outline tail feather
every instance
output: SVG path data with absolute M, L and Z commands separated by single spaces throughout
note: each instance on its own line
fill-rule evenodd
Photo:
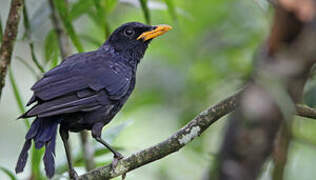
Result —
M 51 178 L 54 174 L 55 170 L 55 163 L 54 159 L 55 155 L 55 140 L 56 136 L 54 136 L 49 142 L 45 144 L 45 153 L 43 158 L 45 169 L 45 173 L 46 171 L 47 176 Z
M 30 128 L 27 133 L 25 137 L 25 139 L 31 139 L 36 136 L 38 131 L 40 127 L 40 121 L 36 119 L 37 120 L 32 121 L 34 122 L 32 123 Z
M 30 149 L 31 145 L 31 140 L 26 140 L 24 144 L 23 148 L 19 156 L 19 158 L 15 169 L 16 173 L 18 173 L 22 172 L 26 164 L 28 156 L 28 150 Z
M 45 170 L 48 177 L 52 177 L 54 175 L 55 169 L 55 163 L 54 159 L 55 151 L 55 144 L 57 128 L 59 121 L 59 119 L 55 117 L 49 117 L 45 118 L 36 118 L 33 122 L 30 128 L 25 137 L 26 140 L 22 150 L 19 157 L 16 167 L 16 173 L 22 172 L 26 164 L 26 163 L 28 156 L 28 151 L 30 148 L 32 140 L 34 141 L 36 150 L 42 148 L 45 144 L 45 154 L 43 159 L 45 167 Z

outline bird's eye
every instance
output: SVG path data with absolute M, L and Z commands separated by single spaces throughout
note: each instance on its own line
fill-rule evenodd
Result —
M 134 35 L 135 31 L 132 29 L 126 29 L 124 32 L 126 36 L 130 36 Z

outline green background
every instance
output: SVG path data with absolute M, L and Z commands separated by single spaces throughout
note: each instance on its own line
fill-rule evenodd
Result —
M 252 70 L 254 56 L 267 37 L 272 19 L 273 11 L 264 0 L 212 0 L 180 0 L 166 1 L 147 1 L 151 24 L 168 24 L 174 27 L 172 31 L 154 40 L 148 49 L 138 68 L 136 89 L 122 110 L 103 131 L 103 136 L 115 146 L 123 149 L 119 151 L 126 156 L 164 140 L 192 119 L 200 112 L 212 105 L 242 88 Z M 177 152 L 160 160 L 137 169 L 127 174 L 127 180 L 162 180 L 193 180 L 202 178 L 213 164 L 215 158 L 225 131 L 226 116 L 213 125 L 201 136 Z M 30 41 L 34 42 L 36 55 L 46 71 L 60 61 L 57 40 L 50 32 L 52 28 L 48 3 L 44 0 L 26 0 L 30 25 L 30 39 L 26 39 L 24 35 L 25 30 L 21 22 L 11 65 L 13 75 L 24 104 L 31 96 L 30 88 L 37 79 L 19 59 L 19 57 L 36 69 L 31 57 L 28 45 Z M 100 0 L 101 14 L 97 14 L 96 8 L 92 0 L 69 1 L 69 12 L 75 32 L 85 51 L 93 50 L 103 43 L 106 37 L 105 29 L 112 31 L 121 24 L 131 21 L 137 21 L 145 23 L 144 12 L 137 0 Z M 22 120 L 15 120 L 20 113 L 9 77 L 6 82 L 0 105 L 0 166 L 13 170 L 27 130 Z M 316 176 L 315 166 L 316 158 L 316 121 L 296 117 L 293 127 L 293 135 L 285 177 L 289 180 L 294 180 L 298 179 L 311 180 Z M 57 137 L 56 160 L 57 165 L 65 163 L 65 155 L 61 140 Z M 311 106 L 316 102 L 314 84 L 312 80 L 308 84 L 306 90 L 308 94 L 305 99 Z M 0 0 L 2 26 L 4 27 L 10 3 L 6 0 Z M 71 134 L 73 152 L 81 151 L 79 139 L 77 134 Z M 270 174 L 273 165 L 268 162 L 263 169 L 261 179 L 271 179 Z M 96 158 L 98 163 L 111 162 L 112 154 L 106 154 Z M 17 179 L 26 179 L 30 173 L 30 161 L 23 173 L 18 175 Z M 8 179 L 7 175 L 0 171 L 0 179 Z M 83 167 L 77 167 L 79 174 L 84 172 Z M 54 178 L 66 178 L 65 174 Z M 73 52 L 77 52 L 77 48 L 73 46 Z M 92 140 L 95 146 L 100 146 Z M 168 6 L 164 2 L 173 4 Z

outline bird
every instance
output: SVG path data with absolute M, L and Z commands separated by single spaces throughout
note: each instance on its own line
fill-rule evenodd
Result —
M 102 128 L 112 120 L 115 115 L 119 112 L 133 91 L 136 83 L 136 75 L 137 67 L 143 57 L 148 46 L 153 39 L 169 31 L 172 27 L 168 25 L 146 25 L 139 22 L 130 22 L 122 25 L 113 32 L 101 47 L 93 51 L 75 54 L 65 58 L 59 65 L 45 73 L 42 78 L 35 83 L 31 88 L 33 95 L 28 102 L 27 106 L 34 104 L 30 109 L 21 115 L 18 119 L 22 119 L 35 117 L 28 131 L 25 136 L 25 141 L 17 162 L 15 170 L 18 173 L 22 172 L 26 164 L 28 156 L 28 152 L 33 142 L 37 150 L 45 147 L 45 152 L 43 158 L 46 176 L 50 178 L 54 176 L 55 170 L 55 145 L 58 128 L 60 136 L 63 142 L 69 169 L 69 177 L 72 179 L 78 179 L 78 175 L 74 169 L 68 140 L 69 136 L 69 132 L 79 132 L 85 130 L 90 130 L 93 138 L 111 151 L 114 156 L 112 164 L 114 167 L 121 158 L 124 156 L 114 149 L 105 141 L 101 138 Z

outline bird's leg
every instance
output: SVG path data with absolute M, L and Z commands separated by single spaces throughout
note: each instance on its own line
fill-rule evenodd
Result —
M 102 144 L 112 152 L 114 156 L 114 158 L 112 162 L 112 168 L 113 172 L 114 170 L 117 165 L 119 160 L 124 158 L 124 156 L 120 153 L 116 151 L 105 141 L 100 137 L 94 137 L 96 140 Z M 122 180 L 124 180 L 126 176 L 126 173 L 122 174 Z
M 68 166 L 69 168 L 69 175 L 70 179 L 76 180 L 78 179 L 78 175 L 74 169 L 72 164 L 72 160 L 71 155 L 69 142 L 68 141 L 69 135 L 68 131 L 62 128 L 60 128 L 60 135 L 62 139 L 64 146 L 66 154 Z
M 99 123 L 94 124 L 91 130 L 93 138 L 94 138 L 99 142 L 102 144 L 113 153 L 114 157 L 114 158 L 111 165 L 112 167 L 112 169 L 114 172 L 119 160 L 124 158 L 123 155 L 116 151 L 105 141 L 101 138 L 101 134 L 104 123 L 101 122 Z M 124 180 L 126 176 L 126 173 L 122 174 L 122 180 Z
M 115 150 L 105 141 L 100 137 L 95 137 L 96 140 L 102 144 L 113 153 L 114 157 L 112 164 L 112 168 L 114 169 L 116 167 L 119 160 L 124 158 L 124 156 L 120 153 Z
M 101 135 L 102 129 L 104 125 L 104 123 L 100 122 L 102 123 L 97 123 L 93 125 L 92 130 L 91 130 L 93 138 L 97 139 L 95 140 L 101 143 L 102 144 L 113 153 L 114 157 L 112 164 L 112 169 L 114 170 L 117 165 L 119 160 L 123 158 L 124 158 L 123 155 L 116 151 L 106 142 L 101 138 Z

